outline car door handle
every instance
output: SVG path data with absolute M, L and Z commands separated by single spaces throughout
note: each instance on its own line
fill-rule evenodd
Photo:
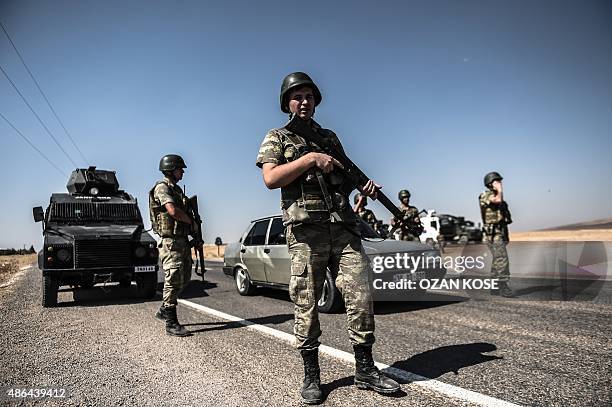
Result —
M 246 249 L 244 248 L 239 251 L 242 253 L 246 253 Z
M 264 251 L 264 253 L 269 254 L 270 253 L 270 249 L 269 248 L 265 248 Z

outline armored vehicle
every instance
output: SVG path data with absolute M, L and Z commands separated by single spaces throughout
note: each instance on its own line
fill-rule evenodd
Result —
M 53 193 L 46 211 L 39 207 L 33 208 L 34 221 L 43 223 L 44 248 L 38 253 L 38 265 L 42 273 L 42 307 L 56 306 L 58 289 L 63 285 L 88 288 L 99 282 L 119 282 L 122 287 L 129 287 L 132 281 L 136 281 L 138 293 L 143 298 L 154 297 L 157 285 L 158 253 L 155 240 L 144 229 L 142 217 L 135 198 L 120 188 L 114 171 L 99 170 L 93 167 L 77 169 L 71 173 L 67 185 L 68 193 Z
M 461 244 L 466 244 L 469 242 L 480 242 L 482 239 L 482 232 L 479 224 L 477 227 L 473 222 L 462 217 L 446 214 L 438 215 L 440 223 L 440 229 L 439 231 L 445 242 L 455 242 Z

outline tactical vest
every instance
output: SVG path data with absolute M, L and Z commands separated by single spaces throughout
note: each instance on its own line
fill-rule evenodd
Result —
M 484 225 L 490 224 L 494 225 L 501 224 L 508 224 L 512 222 L 510 213 L 506 203 L 503 202 L 499 204 L 491 203 L 487 205 L 480 205 L 481 209 L 481 214 L 482 220 Z M 484 191 L 479 197 L 479 201 L 483 201 L 485 194 L 491 194 L 491 191 Z
M 169 187 L 169 192 L 174 201 L 174 206 L 187 213 L 187 199 L 180 187 L 171 185 L 167 178 L 156 182 L 155 186 L 149 191 L 149 213 L 153 231 L 161 237 L 166 238 L 186 237 L 190 232 L 190 225 L 176 220 L 170 216 L 165 207 L 161 205 L 155 198 L 154 193 L 156 187 L 160 184 L 165 184 Z
M 299 223 L 307 223 L 329 221 L 331 216 L 325 196 L 316 173 L 318 169 L 312 168 L 287 186 L 281 188 L 281 207 L 283 214 L 283 221 L 285 225 Z M 333 172 L 323 176 L 324 181 L 331 204 L 342 222 L 355 222 L 357 218 L 348 204 L 348 194 L 342 190 L 343 179 L 340 174 Z M 283 128 L 276 130 L 282 145 L 282 150 L 284 158 L 287 163 L 291 162 L 310 152 L 317 152 L 324 153 L 324 150 L 314 143 L 309 143 L 303 138 L 290 132 Z M 317 127 L 316 130 L 324 137 L 333 137 L 331 131 Z

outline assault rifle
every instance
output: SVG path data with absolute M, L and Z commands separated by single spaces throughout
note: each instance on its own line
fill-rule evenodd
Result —
M 193 219 L 194 223 L 192 237 L 193 238 L 192 243 L 196 250 L 196 255 L 195 274 L 201 277 L 204 282 L 204 274 L 206 271 L 204 261 L 203 241 L 202 228 L 202 221 L 199 212 L 197 198 L 197 194 L 189 198 L 188 215 Z M 197 269 L 199 264 L 200 271 Z
M 337 168 L 337 170 L 342 171 L 352 185 L 354 190 L 358 186 L 364 186 L 371 178 L 367 177 L 359 167 L 354 163 L 350 159 L 343 151 L 328 140 L 319 135 L 308 123 L 296 115 L 293 115 L 289 122 L 283 127 L 287 130 L 298 135 L 306 140 L 315 144 L 324 150 L 326 154 L 330 155 L 342 164 L 344 169 Z M 393 235 L 394 231 L 399 228 L 402 228 L 417 236 L 421 235 L 423 229 L 422 225 L 416 223 L 401 210 L 396 206 L 392 202 L 384 193 L 378 190 L 376 199 L 394 216 L 396 220 L 394 226 L 389 232 L 389 236 Z

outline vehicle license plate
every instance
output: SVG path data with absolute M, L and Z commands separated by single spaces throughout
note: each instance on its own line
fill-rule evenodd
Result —
M 155 266 L 135 266 L 135 271 L 136 273 L 141 272 L 154 272 L 156 271 Z
M 426 275 L 424 271 L 418 271 L 413 273 L 397 274 L 393 276 L 393 280 L 394 282 L 398 282 L 402 280 L 413 281 L 418 281 L 423 279 L 427 276 Z

